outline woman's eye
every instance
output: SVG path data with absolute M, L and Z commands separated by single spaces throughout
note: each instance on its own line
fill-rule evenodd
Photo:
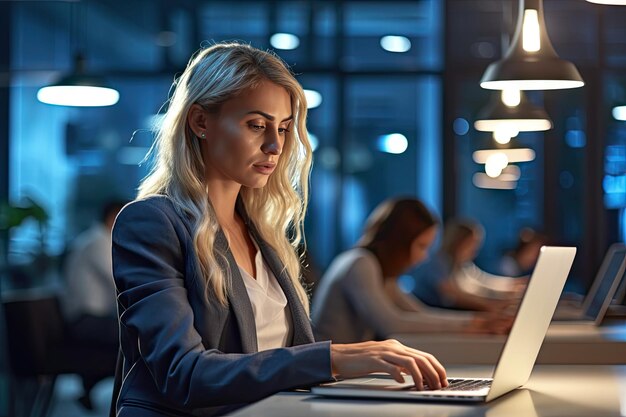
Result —
M 266 127 L 262 125 L 251 124 L 249 125 L 252 130 L 259 131 L 263 130 Z
M 280 128 L 278 129 L 279 133 L 283 134 L 289 132 L 290 130 L 286 128 Z

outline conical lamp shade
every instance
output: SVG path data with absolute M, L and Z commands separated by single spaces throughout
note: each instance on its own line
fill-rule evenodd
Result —
M 105 80 L 98 76 L 85 74 L 84 67 L 84 60 L 81 55 L 77 55 L 75 59 L 75 68 L 74 73 L 62 77 L 56 82 L 49 86 L 44 87 L 39 90 L 37 94 L 38 101 L 48 104 L 66 106 L 91 107 L 110 106 L 116 104 L 119 99 L 119 95 L 118 91 L 108 86 Z
M 520 102 L 515 106 L 506 106 L 500 98 L 500 94 L 494 94 L 487 105 L 479 112 L 476 120 L 474 126 L 478 131 L 495 132 L 502 129 L 506 130 L 523 131 L 544 131 L 552 128 L 552 122 L 547 113 L 544 109 L 529 102 L 523 92 L 520 92 Z
M 520 0 L 520 11 L 515 32 L 512 43 L 503 59 L 489 65 L 482 77 L 481 87 L 487 89 L 502 90 L 506 89 L 529 90 L 543 90 L 576 88 L 585 85 L 576 67 L 571 62 L 561 59 L 556 53 L 549 39 L 545 26 L 542 0 Z
M 626 0 L 586 0 L 589 2 L 598 4 L 613 5 L 626 5 Z

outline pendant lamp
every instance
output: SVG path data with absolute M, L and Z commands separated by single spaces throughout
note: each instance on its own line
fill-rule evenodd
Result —
M 489 132 L 493 132 L 494 138 L 497 142 L 503 144 L 507 143 L 520 132 L 537 131 L 545 131 L 552 128 L 552 122 L 547 113 L 544 109 L 531 103 L 526 97 L 524 93 L 518 90 L 504 90 L 493 95 L 489 102 L 478 114 L 477 119 L 474 124 L 475 129 L 479 131 Z
M 542 0 L 519 0 L 520 8 L 515 32 L 512 43 L 503 59 L 489 65 L 484 74 L 480 84 L 482 88 L 497 90 L 511 89 L 526 90 L 541 90 L 562 89 L 582 87 L 584 83 L 576 67 L 570 62 L 559 58 L 550 41 L 545 26 Z
M 626 5 L 626 0 L 586 0 L 589 2 L 598 4 L 613 5 Z
M 118 91 L 110 87 L 102 77 L 87 74 L 85 70 L 85 62 L 84 58 L 81 54 L 77 54 L 74 59 L 74 68 L 73 72 L 62 77 L 51 85 L 42 88 L 38 91 L 37 96 L 38 100 L 47 104 L 66 106 L 90 107 L 109 106 L 116 104 L 119 99 L 119 95 Z
M 80 52 L 86 49 L 81 48 L 81 43 L 84 33 L 79 33 L 79 27 L 88 27 L 87 16 L 87 0 L 83 4 L 71 5 L 69 18 L 70 26 L 70 50 L 74 52 L 73 67 L 72 72 L 62 76 L 50 85 L 40 88 L 36 95 L 39 101 L 47 104 L 65 106 L 90 107 L 110 106 L 116 104 L 119 99 L 119 92 L 109 86 L 104 78 L 94 74 L 89 74 L 86 70 L 85 56 Z

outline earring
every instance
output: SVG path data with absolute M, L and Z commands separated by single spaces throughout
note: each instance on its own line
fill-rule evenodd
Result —
M 206 136 L 205 132 L 202 132 L 200 135 L 201 138 L 204 139 L 206 138 Z

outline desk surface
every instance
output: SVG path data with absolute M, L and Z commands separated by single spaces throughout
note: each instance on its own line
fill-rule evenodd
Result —
M 606 364 L 613 365 L 626 364 L 626 324 L 622 322 L 600 326 L 558 323 L 550 326 L 537 359 L 537 364 Z M 407 345 L 434 354 L 444 365 L 487 364 L 492 365 L 496 363 L 507 336 L 481 335 L 442 334 L 398 334 L 392 336 Z
M 477 405 L 467 405 L 442 403 L 396 402 L 374 400 L 327 399 L 304 393 L 280 393 L 242 409 L 229 416 L 236 417 L 266 416 L 279 417 L 347 416 L 380 417 L 390 416 L 397 417 L 479 417 L 591 417 L 617 417 L 626 415 L 626 366 L 554 365 L 537 365 L 529 381 L 525 386 L 487 404 Z M 491 367 L 458 367 L 448 368 L 448 376 L 491 376 Z

